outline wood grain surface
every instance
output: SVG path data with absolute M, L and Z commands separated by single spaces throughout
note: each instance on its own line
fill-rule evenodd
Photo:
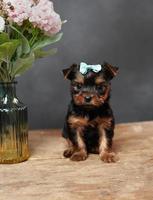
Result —
M 110 164 L 104 163 L 99 159 L 98 155 L 89 155 L 89 157 L 86 161 L 78 162 L 73 162 L 68 159 L 63 158 L 62 153 L 65 147 L 65 141 L 60 135 L 60 130 L 55 130 L 31 131 L 29 139 L 30 141 L 31 156 L 29 160 L 20 164 L 6 165 L 0 165 L 0 200 L 153 200 L 153 122 L 139 122 L 141 123 L 121 124 L 116 126 L 116 131 L 114 143 L 114 148 L 118 155 L 120 161 Z

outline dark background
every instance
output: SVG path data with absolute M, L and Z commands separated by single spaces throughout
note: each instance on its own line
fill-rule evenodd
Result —
M 18 79 L 18 95 L 22 101 L 28 105 L 29 109 L 29 118 L 30 128 L 55 128 L 62 127 L 65 114 L 70 97 L 69 94 L 69 83 L 64 80 L 61 71 L 64 68 L 69 67 L 73 62 L 80 63 L 81 60 L 91 64 L 102 63 L 104 60 L 120 67 L 120 73 L 113 81 L 113 87 L 111 103 L 116 117 L 116 122 L 126 122 L 148 120 L 153 120 L 153 88 L 152 90 L 153 81 L 153 0 L 147 0 L 144 1 L 136 0 L 63 0 L 54 0 L 55 10 L 60 13 L 63 20 L 67 18 L 68 22 L 63 26 L 64 38 L 56 45 L 58 48 L 58 52 L 55 56 L 37 61 L 31 70 Z

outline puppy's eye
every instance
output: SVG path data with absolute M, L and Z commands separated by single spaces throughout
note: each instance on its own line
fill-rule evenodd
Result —
M 96 88 L 97 91 L 101 94 L 104 92 L 105 88 L 105 86 L 103 85 L 97 85 Z
M 103 85 L 97 85 L 96 88 L 98 90 L 102 90 L 103 89 Z
M 74 82 L 72 85 L 75 91 L 80 91 L 82 87 L 82 85 L 83 84 Z
M 77 84 L 74 86 L 76 90 L 81 90 L 82 86 L 81 84 Z

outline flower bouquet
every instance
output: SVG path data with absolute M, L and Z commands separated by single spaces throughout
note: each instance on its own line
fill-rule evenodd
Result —
M 14 163 L 26 160 L 29 156 L 28 142 L 27 109 L 25 105 L 18 100 L 15 93 L 15 78 L 19 76 L 29 69 L 37 58 L 41 58 L 55 53 L 57 49 L 43 50 L 43 48 L 60 40 L 62 36 L 60 32 L 62 26 L 62 22 L 59 14 L 54 11 L 53 3 L 48 0 L 0 0 L 0 163 Z
M 31 67 L 36 58 L 40 58 L 55 53 L 55 49 L 47 51 L 45 51 L 41 48 L 54 43 L 60 40 L 62 36 L 62 33 L 57 34 L 61 29 L 62 22 L 59 15 L 54 11 L 53 3 L 48 0 L 40 0 L 36 1 L 32 0 L 4 0 L 0 2 L 0 56 L 0 81 L 7 82 L 13 81 L 15 77 L 22 74 Z

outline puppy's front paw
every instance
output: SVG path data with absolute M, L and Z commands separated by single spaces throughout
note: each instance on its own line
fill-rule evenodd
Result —
M 108 163 L 116 162 L 117 160 L 116 154 L 113 152 L 103 152 L 101 153 L 100 154 L 100 159 L 105 162 Z
M 72 155 L 74 151 L 72 150 L 74 149 L 67 149 L 63 152 L 63 156 L 66 158 L 70 158 Z
M 73 161 L 82 161 L 86 160 L 87 156 L 87 153 L 86 152 L 78 151 L 80 152 L 75 152 L 71 157 L 70 159 Z

